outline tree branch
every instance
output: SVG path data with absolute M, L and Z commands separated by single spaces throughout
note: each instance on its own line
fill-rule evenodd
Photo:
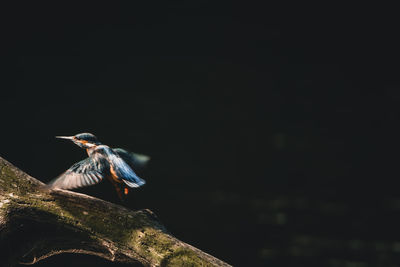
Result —
M 95 255 L 112 261 L 136 264 L 139 262 L 146 266 L 229 266 L 228 264 L 200 250 L 173 237 L 157 219 L 155 215 L 149 210 L 133 211 L 117 205 L 86 195 L 64 190 L 43 190 L 43 183 L 21 171 L 0 157 L 0 250 L 2 254 L 0 261 L 4 266 L 12 266 L 19 263 L 26 264 L 33 264 L 52 255 L 68 252 Z

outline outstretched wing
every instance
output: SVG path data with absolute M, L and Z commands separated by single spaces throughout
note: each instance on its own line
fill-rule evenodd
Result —
M 145 184 L 145 180 L 142 179 L 136 175 L 136 174 L 128 164 L 116 153 L 112 150 L 110 149 L 106 151 L 108 160 L 110 165 L 110 171 L 117 177 L 130 187 L 139 187 Z
M 147 164 L 150 159 L 150 157 L 146 155 L 130 152 L 124 149 L 120 148 L 111 149 L 120 156 L 133 170 L 139 170 L 145 168 Z
M 66 171 L 58 177 L 49 183 L 49 187 L 51 188 L 70 189 L 88 186 L 96 184 L 103 180 L 106 175 L 106 171 L 108 170 L 108 162 L 102 157 L 95 155 L 77 163 L 72 166 Z

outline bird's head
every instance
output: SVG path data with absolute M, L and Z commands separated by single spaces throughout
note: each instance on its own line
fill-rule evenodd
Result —
M 82 133 L 72 136 L 56 136 L 56 138 L 66 139 L 70 140 L 80 147 L 86 149 L 94 147 L 101 144 L 98 140 L 96 136 L 90 133 Z

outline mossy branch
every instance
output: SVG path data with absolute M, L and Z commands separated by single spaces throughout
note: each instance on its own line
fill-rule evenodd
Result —
M 136 264 L 141 263 L 146 266 L 229 266 L 228 264 L 204 252 L 173 237 L 157 219 L 155 215 L 149 210 L 133 211 L 117 205 L 86 195 L 64 190 L 43 190 L 43 183 L 21 171 L 0 157 L 0 250 L 3 256 L 0 261 L 3 266 L 12 266 L 18 264 L 33 264 L 52 255 L 68 252 L 96 255 L 111 261 Z

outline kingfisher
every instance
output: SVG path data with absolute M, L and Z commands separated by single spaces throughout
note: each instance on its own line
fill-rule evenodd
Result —
M 125 196 L 129 193 L 129 188 L 137 188 L 147 183 L 135 173 L 134 169 L 139 169 L 144 167 L 150 158 L 144 155 L 133 153 L 121 148 L 112 148 L 99 142 L 96 136 L 90 133 L 81 133 L 73 136 L 55 136 L 58 138 L 70 140 L 80 147 L 87 150 L 88 158 L 76 163 L 48 184 L 49 188 L 70 189 L 89 186 L 99 183 L 106 178 L 114 185 L 119 198 L 123 201 Z

